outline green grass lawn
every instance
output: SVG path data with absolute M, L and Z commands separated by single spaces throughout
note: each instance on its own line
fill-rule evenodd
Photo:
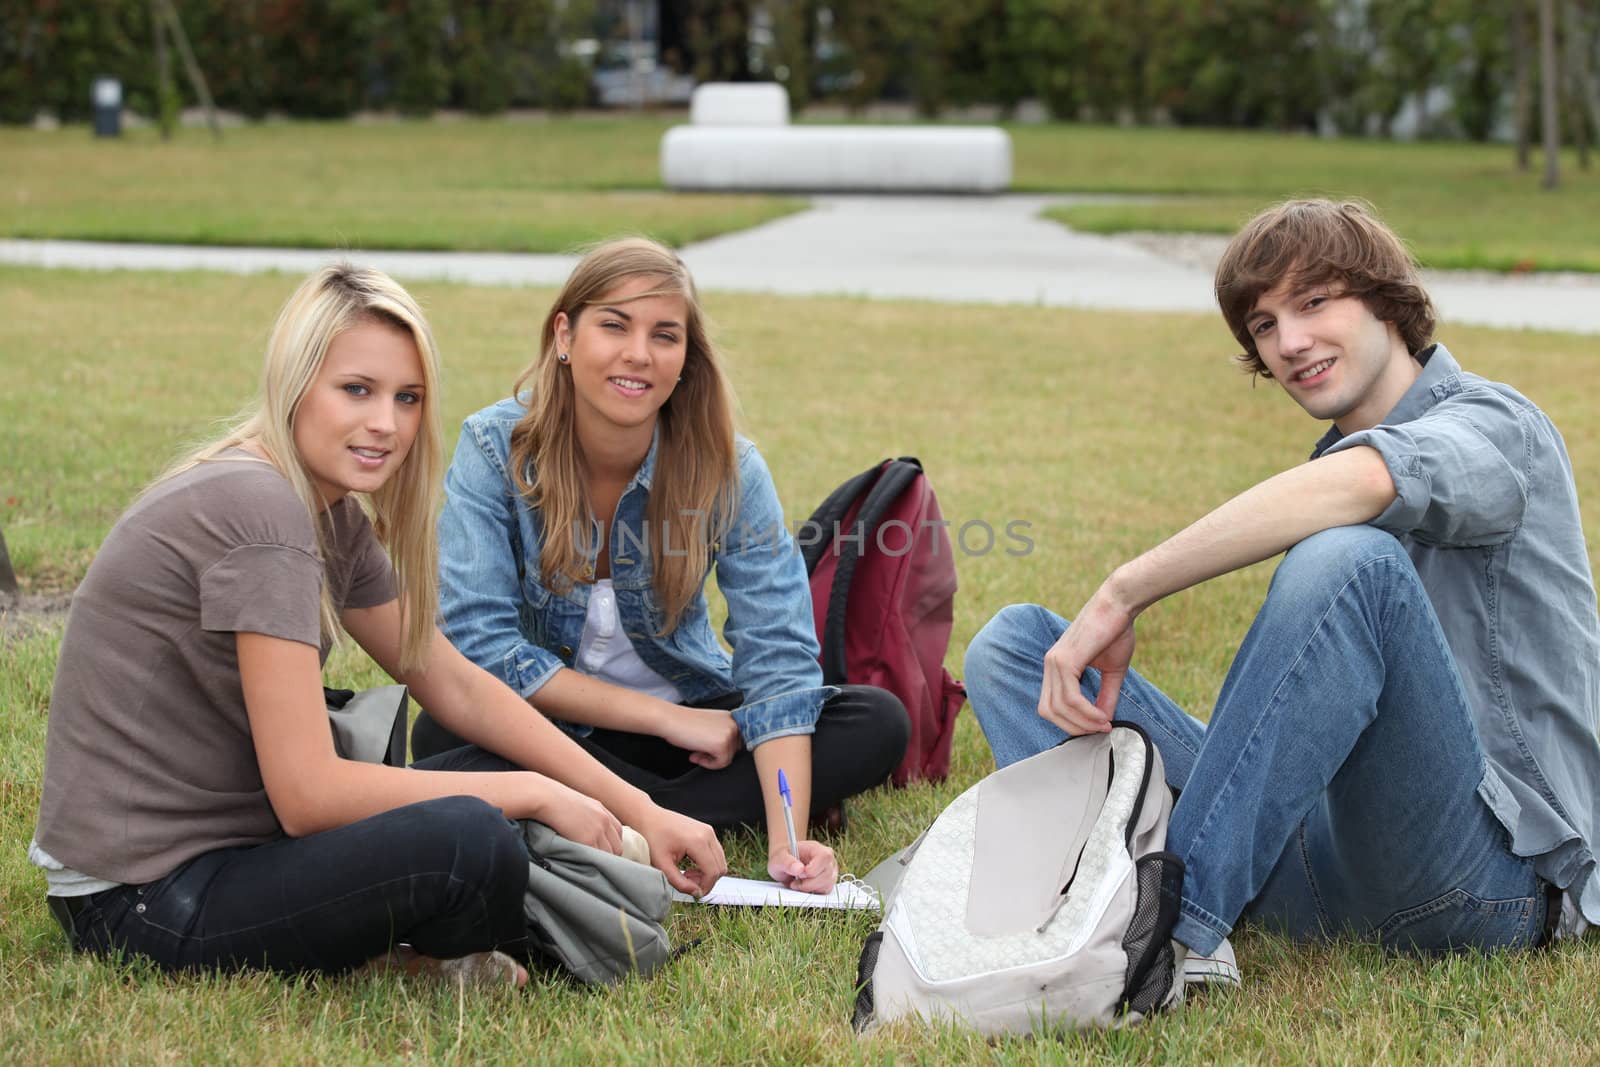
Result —
M 559 251 L 612 232 L 640 231 L 677 245 L 757 224 L 798 209 L 801 202 L 763 196 L 671 195 L 661 189 L 658 170 L 659 137 L 679 116 L 584 115 L 575 117 L 342 123 L 277 122 L 230 129 L 219 145 L 204 130 L 185 130 L 169 145 L 150 129 L 131 131 L 117 142 L 95 141 L 83 126 L 48 132 L 0 128 L 0 236 L 322 247 Z M 1160 201 L 1052 208 L 1050 216 L 1080 229 L 1230 232 L 1262 206 L 1291 195 L 1361 196 L 1370 199 L 1431 267 L 1600 271 L 1600 178 L 1566 159 L 1565 188 L 1552 194 L 1538 189 L 1538 172 L 1516 172 L 1509 146 L 1318 139 L 1280 133 L 1053 124 L 1012 126 L 1017 191 L 1155 195 Z
M 1539 189 L 1540 169 L 1518 172 L 1510 146 L 1461 143 L 1402 144 L 1377 140 L 1334 140 L 1256 131 L 1164 130 L 1053 126 L 1013 128 L 1017 187 L 1042 191 L 1113 192 L 1161 196 L 1156 202 L 1087 205 L 1051 208 L 1047 215 L 1080 230 L 1104 233 L 1143 230 L 1230 233 L 1265 206 L 1290 196 L 1362 197 L 1374 203 L 1386 220 L 1408 239 L 1425 266 L 1444 269 L 1600 271 L 1600 174 L 1579 169 L 1571 152 L 1563 160 L 1565 187 L 1553 192 Z
M 0 236 L 233 245 L 561 252 L 618 232 L 642 232 L 675 246 L 755 225 L 800 209 L 799 201 L 756 195 L 671 196 L 659 186 L 657 151 L 667 119 L 601 116 L 526 120 L 385 121 L 372 123 L 270 122 L 229 129 L 220 145 L 204 130 L 184 129 L 168 144 L 152 129 L 129 130 L 117 141 L 95 140 L 83 126 L 48 132 L 0 128 Z
M 587 1064 L 666 1061 L 798 1063 L 979 1062 L 1564 1062 L 1593 1060 L 1600 944 L 1564 945 L 1544 954 L 1428 961 L 1388 958 L 1366 944 L 1301 947 L 1246 929 L 1235 938 L 1246 984 L 1129 1031 L 990 1045 L 952 1030 L 902 1025 L 863 1043 L 847 1027 L 857 953 L 874 920 L 864 914 L 675 910 L 673 936 L 706 942 L 652 980 L 601 993 L 546 980 L 528 991 L 470 994 L 386 976 L 293 982 L 267 976 L 172 977 L 70 957 L 42 902 L 42 881 L 24 857 L 36 810 L 58 622 L 0 637 L 0 1033 L 10 1062 L 514 1060 Z M 1031 555 L 961 554 L 952 669 L 980 624 L 1006 603 L 1036 599 L 1073 613 L 1111 566 L 1272 471 L 1302 460 L 1318 430 L 1270 385 L 1252 386 L 1229 362 L 1234 348 L 1219 318 L 718 295 L 708 298 L 743 404 L 745 429 L 763 446 L 791 520 L 804 516 L 834 484 L 884 455 L 920 455 L 953 522 L 1030 522 Z M 66 590 L 81 576 L 100 537 L 144 480 L 251 391 L 269 321 L 295 280 L 270 276 L 51 273 L 0 268 L 1 357 L 7 372 L 0 405 L 0 521 L 28 591 Z M 1550 412 L 1565 432 L 1584 501 L 1591 561 L 1600 545 L 1600 425 L 1591 400 L 1598 359 L 1591 338 L 1450 328 L 1442 337 L 1471 369 L 1511 381 Z M 447 423 L 500 397 L 527 356 L 548 292 L 418 285 L 445 354 Z M 1264 564 L 1170 599 L 1141 620 L 1138 667 L 1203 717 L 1271 573 Z M 861 873 L 914 836 L 943 805 L 993 766 L 969 709 L 962 715 L 950 781 L 872 794 L 853 806 L 850 830 L 833 841 L 846 868 Z M 330 662 L 330 681 L 377 682 L 364 659 L 345 649 Z M 753 839 L 728 840 L 734 874 L 758 875 L 764 855 Z

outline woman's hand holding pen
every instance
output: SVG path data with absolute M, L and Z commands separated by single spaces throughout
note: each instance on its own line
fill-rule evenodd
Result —
M 768 872 L 773 879 L 786 887 L 804 892 L 825 893 L 832 891 L 838 877 L 838 863 L 832 849 L 813 840 L 799 840 L 794 815 L 796 809 L 803 813 L 810 810 L 810 736 L 792 735 L 767 741 L 755 748 L 754 755 L 768 794 L 766 798 L 769 834 Z M 789 767 L 797 771 L 792 788 L 789 776 L 779 763 L 780 759 L 789 761 Z
M 814 840 L 800 840 L 796 846 L 797 855 L 789 847 L 787 842 L 775 842 L 769 851 L 768 870 L 770 876 L 784 886 L 800 891 L 821 894 L 831 892 L 837 882 L 839 870 L 836 856 L 832 849 Z

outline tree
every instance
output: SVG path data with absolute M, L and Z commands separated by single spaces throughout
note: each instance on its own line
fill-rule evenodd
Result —
M 1567 47 L 1567 70 L 1570 93 L 1572 129 L 1579 148 L 1580 167 L 1587 171 L 1590 167 L 1590 153 L 1591 135 L 1600 135 L 1600 101 L 1590 77 L 1588 55 L 1590 44 L 1583 11 L 1578 0 L 1562 0 L 1563 30 Z
M 386 94 L 380 91 L 378 97 L 408 115 L 425 116 L 447 101 L 450 77 L 444 54 L 444 28 L 451 14 L 447 0 L 405 0 L 391 5 L 382 30 L 375 36 L 374 47 L 379 66 L 384 72 Z
M 656 7 L 657 13 L 657 42 L 659 62 L 679 74 L 690 74 L 695 70 L 696 58 L 692 37 L 691 12 L 694 5 L 693 0 L 658 0 Z
M 1321 4 L 1309 2 L 1285 3 L 1276 0 L 1185 0 L 1165 6 L 1146 4 L 1151 21 L 1163 27 L 1159 47 L 1166 59 L 1160 81 L 1171 114 L 1182 123 L 1240 126 L 1269 126 L 1285 130 L 1313 128 L 1322 98 L 1322 42 L 1327 39 L 1328 13 Z M 1126 4 L 1106 3 L 1104 16 L 1126 32 L 1142 33 L 1143 20 L 1127 18 Z
M 833 32 L 853 70 L 853 76 L 845 94 L 847 105 L 854 111 L 903 86 L 905 81 L 905 53 L 909 48 L 906 20 L 901 17 L 900 0 L 884 0 L 873 3 L 838 3 L 830 5 Z
M 1441 9 L 1450 6 L 1431 0 L 1389 0 L 1372 6 L 1371 15 L 1382 60 L 1377 76 L 1393 88 L 1396 111 L 1408 97 L 1415 103 L 1417 118 L 1417 137 L 1427 137 L 1430 125 L 1427 104 L 1429 92 L 1439 81 L 1442 72 L 1455 66 L 1457 62 L 1454 34 L 1460 24 L 1459 13 Z
M 1476 141 L 1487 141 L 1493 133 L 1504 99 L 1510 60 L 1504 28 L 1503 4 L 1486 8 L 1474 2 L 1462 3 L 1457 0 L 1456 12 L 1459 23 L 1453 47 L 1458 59 L 1444 68 L 1445 80 L 1451 91 L 1452 114 L 1462 133 Z
M 690 5 L 690 42 L 696 59 L 694 73 L 700 81 L 752 81 L 750 62 L 749 34 L 752 11 L 751 0 L 702 0 Z
M 1530 55 L 1527 0 L 1509 0 L 1508 9 L 1510 45 L 1513 58 L 1514 82 L 1514 118 L 1517 168 L 1526 172 L 1531 166 L 1531 143 L 1532 63 Z
M 1544 189 L 1556 189 L 1559 185 L 1559 76 L 1556 51 L 1556 34 L 1554 0 L 1539 0 L 1541 103 L 1545 166 L 1541 184 Z
M 814 62 L 818 43 L 817 29 L 819 0 L 771 0 L 767 6 L 773 20 L 773 42 L 767 65 L 773 76 L 787 91 L 792 112 L 798 114 L 812 99 Z

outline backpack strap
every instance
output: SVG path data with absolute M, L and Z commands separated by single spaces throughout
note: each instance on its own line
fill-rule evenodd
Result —
M 873 483 L 890 460 L 884 460 L 853 477 L 838 487 L 820 504 L 807 521 L 807 527 L 817 527 L 826 533 L 831 531 L 842 521 L 852 505 Z M 822 557 L 831 544 L 831 537 L 823 536 L 803 546 L 802 555 L 808 577 L 813 574 Z
M 838 549 L 838 561 L 831 588 L 821 645 L 821 661 L 825 684 L 838 685 L 846 682 L 845 631 L 849 591 L 854 570 L 867 539 L 874 535 L 884 514 L 905 489 L 924 471 L 916 457 L 902 457 L 883 463 L 881 474 L 862 504 L 847 543 Z

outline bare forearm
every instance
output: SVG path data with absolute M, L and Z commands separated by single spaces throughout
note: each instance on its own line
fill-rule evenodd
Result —
M 726 871 L 726 861 L 712 828 L 660 808 L 642 791 L 623 781 L 590 756 L 588 752 L 496 679 L 466 661 L 441 636 L 431 658 L 430 675 L 410 680 L 428 707 L 437 709 L 441 723 L 461 736 L 517 764 L 549 776 L 553 792 L 562 786 L 582 796 L 575 805 L 571 795 L 552 802 L 568 822 L 560 825 L 544 818 L 561 834 L 581 841 L 574 833 L 590 833 L 593 845 L 616 852 L 621 849 L 621 822 L 638 829 L 649 845 L 652 862 L 677 889 L 700 896 Z M 585 803 L 604 807 L 600 822 L 583 813 Z M 691 870 L 679 870 L 687 862 Z
M 727 711 L 680 706 L 647 694 L 597 680 L 570 669 L 561 669 L 527 701 L 543 715 L 623 732 L 653 736 L 689 753 L 692 763 L 714 769 L 726 766 L 741 744 L 736 724 Z
M 625 823 L 635 818 L 642 807 L 651 804 L 644 793 L 611 773 L 568 735 L 530 707 L 496 679 L 461 658 L 447 643 L 430 657 L 434 664 L 426 674 L 405 679 L 444 728 L 529 770 L 538 772 L 598 801 Z
M 562 668 L 527 699 L 530 704 L 546 715 L 574 723 L 632 733 L 657 735 L 665 717 L 674 706 L 652 696 L 595 679 L 570 668 Z
M 788 845 L 783 801 L 778 788 L 778 773 L 781 768 L 790 788 L 797 837 L 802 839 L 808 837 L 812 771 L 810 734 L 801 734 L 776 738 L 759 744 L 752 752 L 760 781 L 769 840 L 769 852 L 776 845 Z
M 331 755 L 325 765 L 306 769 L 274 790 L 273 805 L 287 835 L 298 837 L 340 827 L 402 806 L 450 796 L 474 796 L 502 810 L 510 818 L 541 818 L 552 793 L 551 784 L 544 776 L 526 772 L 495 774 L 411 770 L 345 760 Z
M 1246 490 L 1159 545 L 1117 569 L 1107 581 L 1107 592 L 1133 616 L 1167 595 L 1278 554 L 1321 530 L 1367 522 L 1381 513 L 1395 497 L 1394 486 L 1380 455 L 1371 448 L 1357 447 L 1289 469 Z

